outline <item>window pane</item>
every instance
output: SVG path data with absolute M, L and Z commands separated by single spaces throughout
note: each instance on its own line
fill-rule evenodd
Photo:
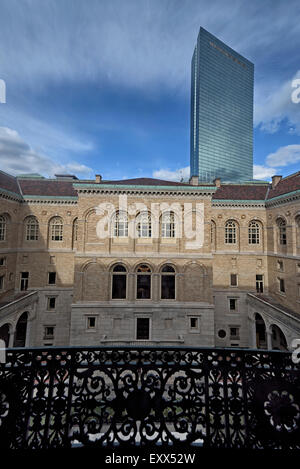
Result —
M 124 273 L 123 275 L 113 274 L 112 294 L 112 299 L 126 299 L 126 276 Z
M 137 318 L 137 334 L 136 336 L 137 340 L 148 340 L 149 338 L 149 318 Z
M 151 293 L 151 276 L 149 275 L 138 274 L 137 277 L 137 299 L 150 299 Z
M 162 275 L 161 280 L 161 298 L 164 299 L 175 299 L 175 275 Z

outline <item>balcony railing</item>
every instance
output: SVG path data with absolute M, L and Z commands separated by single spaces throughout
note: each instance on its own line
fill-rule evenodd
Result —
M 80 445 L 106 448 L 136 446 L 184 447 L 197 445 L 205 447 L 232 448 L 300 448 L 300 380 L 299 365 L 292 362 L 291 353 L 275 351 L 207 348 L 157 347 L 110 347 L 96 348 L 67 348 L 11 349 L 6 352 L 6 363 L 0 365 L 0 448 L 68 448 Z

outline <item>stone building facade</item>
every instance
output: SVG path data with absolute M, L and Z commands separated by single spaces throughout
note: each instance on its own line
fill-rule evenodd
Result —
M 203 184 L 194 177 L 187 184 L 144 178 L 116 181 L 105 181 L 98 175 L 94 181 L 63 175 L 50 180 L 37 175 L 12 176 L 0 171 L 0 336 L 8 346 L 125 345 L 173 345 L 289 349 L 294 339 L 300 338 L 300 172 L 284 178 L 274 175 L 272 183 L 224 184 L 218 179 L 212 184 Z

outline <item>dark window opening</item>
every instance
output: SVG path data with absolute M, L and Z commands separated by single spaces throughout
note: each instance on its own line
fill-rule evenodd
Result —
M 230 310 L 236 310 L 237 300 L 235 299 L 231 299 L 233 298 L 229 299 L 229 304 Z
M 121 265 L 116 265 L 113 270 L 112 281 L 112 299 L 126 299 L 126 283 L 127 273 L 125 267 Z
M 285 293 L 285 284 L 284 279 L 279 279 L 279 286 L 280 292 Z
M 162 275 L 161 280 L 161 298 L 164 299 L 175 299 L 175 275 Z
M 94 317 L 88 317 L 88 328 L 95 328 L 96 324 L 96 318 Z
M 136 336 L 137 340 L 148 340 L 150 336 L 150 319 L 148 318 L 137 318 L 137 323 Z
M 48 275 L 48 284 L 55 284 L 56 282 L 56 272 L 49 272 Z
M 198 318 L 190 318 L 190 328 L 193 329 L 197 329 L 198 327 Z
M 263 287 L 263 275 L 259 274 L 257 275 L 256 276 L 256 289 L 257 293 L 263 293 L 264 288 Z
M 52 297 L 48 299 L 48 309 L 55 309 L 56 303 L 56 298 L 54 297 Z
M 21 279 L 20 290 L 22 291 L 26 291 L 28 288 L 29 276 L 29 272 L 21 272 Z
M 138 267 L 137 272 L 137 299 L 150 299 L 151 297 L 151 269 L 146 265 L 142 265 Z

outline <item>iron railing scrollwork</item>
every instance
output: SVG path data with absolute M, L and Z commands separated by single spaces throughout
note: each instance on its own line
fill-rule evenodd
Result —
M 0 365 L 0 448 L 68 448 L 80 445 L 102 447 L 159 445 L 176 447 L 194 445 L 223 448 L 300 448 L 300 380 L 299 365 L 292 362 L 291 354 L 286 352 L 238 349 L 124 347 L 78 348 L 54 348 L 45 349 L 8 349 L 6 355 L 6 363 Z

